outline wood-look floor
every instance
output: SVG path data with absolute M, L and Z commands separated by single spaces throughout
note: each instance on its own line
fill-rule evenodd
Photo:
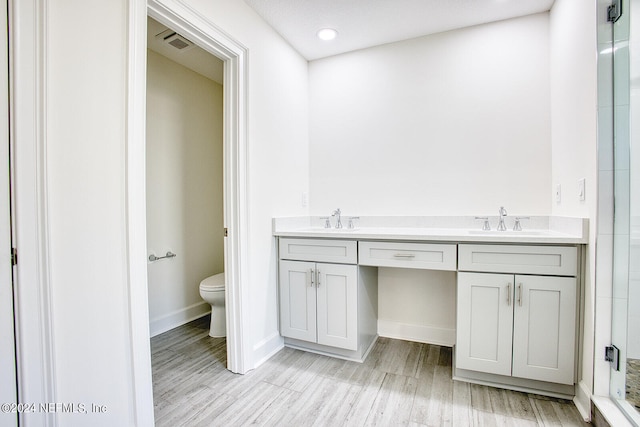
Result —
M 151 341 L 156 426 L 239 426 L 251 424 L 277 426 L 403 426 L 586 426 L 572 402 L 466 383 L 452 380 L 451 348 L 384 338 L 380 338 L 365 362 L 361 364 L 285 348 L 256 370 L 244 375 L 236 375 L 226 370 L 226 340 L 208 337 L 208 316 L 155 337 Z

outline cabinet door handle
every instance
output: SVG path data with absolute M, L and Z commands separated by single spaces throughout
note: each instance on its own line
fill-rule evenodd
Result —
M 511 294 L 512 284 L 510 283 L 508 283 L 507 288 L 507 298 L 508 306 L 511 306 Z
M 397 253 L 399 254 L 394 254 L 394 257 L 397 258 L 414 258 L 415 256 L 415 254 L 407 254 Z
M 522 306 L 522 291 L 522 283 L 519 283 L 518 286 L 518 305 L 521 306 Z
M 310 287 L 313 287 L 314 283 L 314 274 L 315 274 L 313 269 L 310 269 Z
M 316 273 L 317 274 L 316 287 L 319 287 L 321 283 L 320 280 L 321 275 L 321 271 L 318 269 Z

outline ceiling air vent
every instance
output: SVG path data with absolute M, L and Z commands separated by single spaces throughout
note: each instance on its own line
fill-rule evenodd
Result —
M 187 51 L 195 46 L 192 42 L 182 36 L 171 29 L 168 29 L 155 36 L 156 38 L 171 46 L 181 52 Z

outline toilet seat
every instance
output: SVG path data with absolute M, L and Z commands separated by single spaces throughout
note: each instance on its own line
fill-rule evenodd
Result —
M 206 278 L 200 283 L 200 289 L 204 291 L 221 291 L 225 290 L 225 273 L 220 273 Z

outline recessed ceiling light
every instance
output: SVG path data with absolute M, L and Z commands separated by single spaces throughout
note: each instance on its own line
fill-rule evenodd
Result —
M 320 30 L 316 33 L 319 39 L 327 41 L 332 40 L 336 38 L 338 34 L 336 30 L 329 28 L 325 28 Z

